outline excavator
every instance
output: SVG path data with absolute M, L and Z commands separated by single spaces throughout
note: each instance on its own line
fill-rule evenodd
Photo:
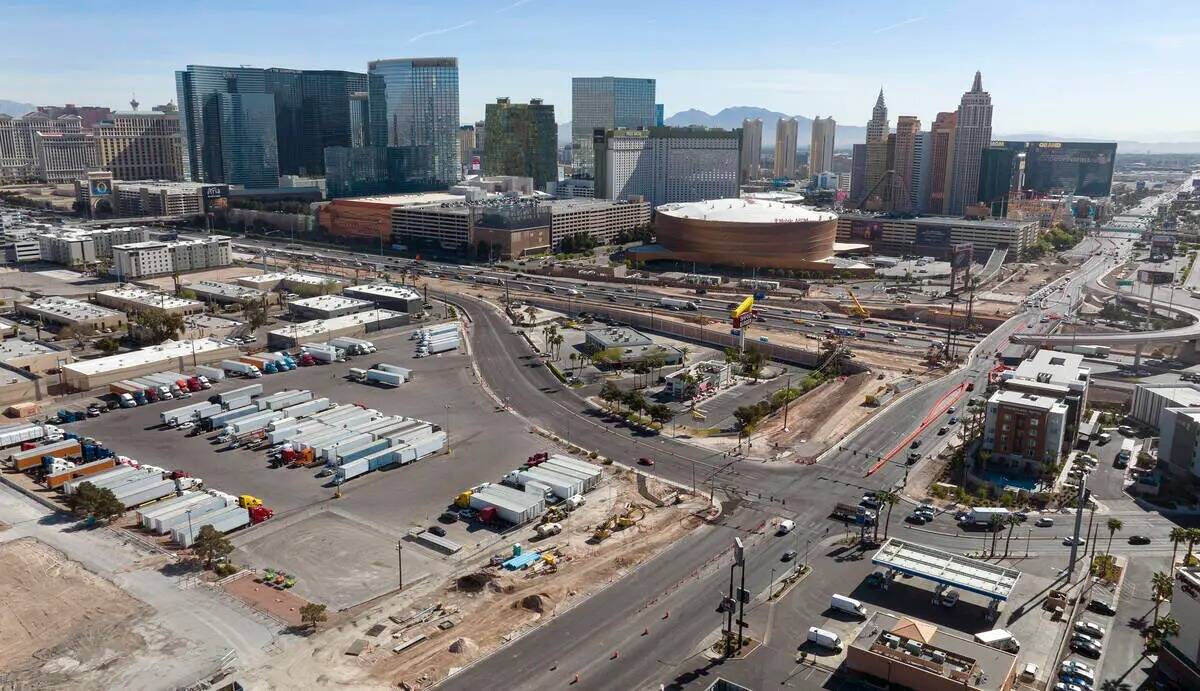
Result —
M 643 520 L 646 514 L 646 507 L 639 504 L 630 503 L 625 506 L 624 510 L 611 516 L 599 525 L 593 533 L 593 538 L 597 543 L 608 538 L 614 532 L 620 531 L 632 526 Z

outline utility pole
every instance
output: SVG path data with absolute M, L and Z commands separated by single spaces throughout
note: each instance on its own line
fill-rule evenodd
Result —
M 790 399 L 790 385 L 791 375 L 789 374 L 787 378 L 784 391 L 785 395 L 784 413 L 782 431 L 784 432 L 788 432 L 788 410 Z
M 1080 530 L 1082 526 L 1083 508 L 1086 504 L 1090 494 L 1086 487 L 1086 475 L 1080 479 L 1074 527 L 1073 536 L 1069 558 L 1069 562 L 1066 571 L 1067 581 L 1068 585 L 1073 579 L 1078 551 L 1078 545 Z
M 397 546 L 398 548 L 398 562 L 399 590 L 403 590 L 403 561 L 402 557 L 403 551 L 402 542 L 398 540 Z

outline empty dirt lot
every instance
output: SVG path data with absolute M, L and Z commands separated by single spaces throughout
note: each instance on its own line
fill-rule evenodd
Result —
M 109 582 L 90 572 L 58 551 L 33 538 L 23 538 L 0 544 L 0 638 L 0 671 L 10 675 L 6 680 L 21 686 L 21 681 L 52 687 L 58 674 L 70 674 L 72 670 L 97 668 L 132 653 L 142 646 L 142 638 L 130 632 L 130 624 L 149 610 L 146 606 Z

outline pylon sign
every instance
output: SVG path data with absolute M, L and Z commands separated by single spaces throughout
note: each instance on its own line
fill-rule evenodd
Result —
M 755 301 L 754 297 L 747 297 L 731 313 L 731 319 L 736 320 L 740 319 L 742 316 L 747 314 L 753 307 Z

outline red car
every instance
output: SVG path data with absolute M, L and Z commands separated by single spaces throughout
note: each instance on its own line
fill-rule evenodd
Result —
M 646 457 L 642 457 L 637 460 L 639 465 L 648 466 L 652 466 L 656 463 L 651 459 Z

